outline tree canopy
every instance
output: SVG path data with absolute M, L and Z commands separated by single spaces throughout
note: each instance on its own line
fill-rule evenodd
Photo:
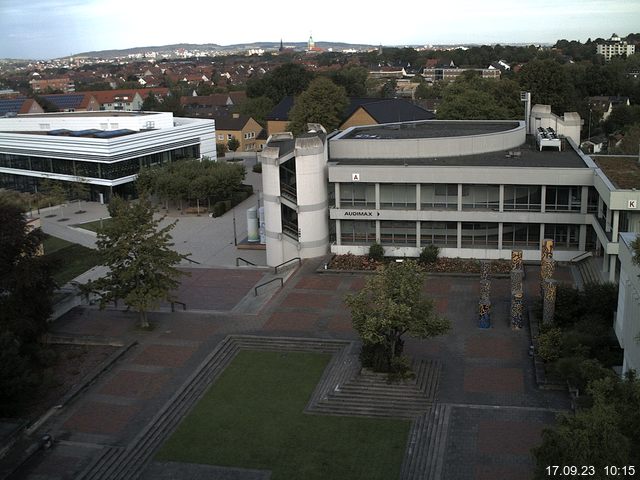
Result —
M 161 301 L 173 301 L 172 293 L 179 285 L 179 276 L 186 274 L 176 268 L 180 261 L 188 257 L 173 250 L 170 233 L 176 224 L 177 220 L 161 228 L 159 226 L 162 219 L 155 219 L 151 202 L 145 198 L 129 203 L 115 196 L 109 204 L 109 210 L 112 220 L 98 230 L 97 247 L 104 264 L 109 269 L 105 276 L 89 282 L 83 286 L 83 290 L 98 297 L 101 308 L 111 302 L 120 300 L 139 313 L 141 327 L 148 328 L 147 312 L 159 305 Z
M 356 294 L 347 295 L 345 301 L 351 312 L 354 329 L 358 332 L 365 345 L 376 346 L 382 351 L 388 367 L 392 369 L 392 364 L 395 358 L 401 356 L 403 343 L 402 336 L 407 334 L 413 337 L 424 339 L 448 333 L 450 326 L 450 322 L 438 314 L 432 301 L 424 296 L 423 289 L 425 275 L 416 262 L 407 260 L 401 263 L 389 263 L 367 280 L 364 288 Z
M 305 132 L 307 123 L 318 123 L 323 125 L 328 132 L 337 128 L 340 124 L 346 108 L 348 104 L 348 99 L 344 88 L 336 85 L 328 78 L 318 77 L 310 83 L 309 87 L 296 99 L 293 107 L 290 113 L 290 122 L 288 129 L 297 134 Z
M 552 109 L 560 114 L 572 109 L 574 94 L 574 88 L 566 69 L 556 61 L 551 59 L 541 60 L 536 59 L 524 65 L 519 73 L 519 81 L 521 88 L 532 93 L 532 102 L 535 104 L 542 104 L 551 105 Z
M 25 395 L 38 385 L 39 371 L 42 358 L 42 350 L 39 345 L 40 336 L 46 331 L 47 321 L 52 311 L 52 297 L 55 285 L 47 259 L 39 254 L 44 236 L 40 229 L 30 229 L 19 207 L 0 197 L 0 282 L 0 416 L 12 413 Z
M 303 66 L 292 63 L 288 63 L 278 67 L 271 72 L 258 79 L 250 79 L 247 83 L 246 93 L 248 97 L 253 98 L 264 96 L 268 97 L 274 104 L 278 103 L 286 96 L 294 96 L 299 94 L 306 89 L 314 77 L 313 73 L 307 70 Z

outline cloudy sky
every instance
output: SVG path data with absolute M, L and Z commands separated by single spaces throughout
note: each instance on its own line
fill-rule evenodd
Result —
M 0 58 L 27 58 L 42 59 L 60 57 L 86 51 L 181 43 L 214 43 L 225 45 L 258 41 L 306 42 L 311 32 L 316 41 L 340 41 L 354 43 L 393 45 L 456 43 L 494 43 L 553 42 L 561 38 L 584 41 L 590 37 L 608 37 L 614 32 L 623 36 L 640 30 L 640 0 L 407 0 L 395 2 L 357 2 L 326 0 L 321 2 L 245 0 L 231 9 L 233 3 L 213 0 L 188 0 L 184 2 L 144 2 L 132 0 L 0 0 Z

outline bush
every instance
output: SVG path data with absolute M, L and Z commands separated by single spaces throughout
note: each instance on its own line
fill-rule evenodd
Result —
M 370 259 L 377 261 L 382 261 L 384 257 L 384 249 L 381 244 L 375 243 L 370 246 L 370 247 L 368 255 Z
M 419 262 L 423 264 L 431 264 L 435 263 L 438 259 L 440 251 L 439 247 L 435 245 L 431 244 L 432 245 L 425 246 L 420 253 Z
M 552 328 L 538 335 L 538 355 L 544 360 L 548 362 L 552 362 L 556 360 L 560 357 L 563 341 L 562 331 L 558 328 Z
M 262 165 L 259 161 L 258 163 L 254 164 L 252 168 L 252 171 L 256 173 L 262 173 Z
M 226 207 L 226 201 L 218 201 L 213 205 L 212 209 L 212 213 L 214 217 L 218 217 L 223 215 L 228 209 Z

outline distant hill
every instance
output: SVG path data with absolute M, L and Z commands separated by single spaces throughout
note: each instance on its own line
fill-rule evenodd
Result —
M 92 57 L 109 58 L 143 54 L 148 52 L 167 53 L 171 53 L 181 49 L 187 50 L 231 52 L 253 49 L 276 50 L 280 47 L 280 42 L 251 42 L 224 46 L 216 44 L 195 44 L 185 43 L 156 46 L 148 46 L 123 49 L 118 49 L 83 52 L 72 55 L 75 57 Z M 336 50 L 355 49 L 360 50 L 365 49 L 376 48 L 376 46 L 364 44 L 353 44 L 341 42 L 315 42 L 316 46 L 325 50 L 331 49 Z M 304 50 L 307 46 L 307 42 L 284 42 L 285 49 L 293 47 L 297 50 Z

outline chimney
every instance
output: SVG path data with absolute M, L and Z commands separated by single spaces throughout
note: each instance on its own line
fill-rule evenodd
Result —
M 240 114 L 238 113 L 234 113 L 233 112 L 232 116 L 235 120 L 236 119 L 240 117 Z

